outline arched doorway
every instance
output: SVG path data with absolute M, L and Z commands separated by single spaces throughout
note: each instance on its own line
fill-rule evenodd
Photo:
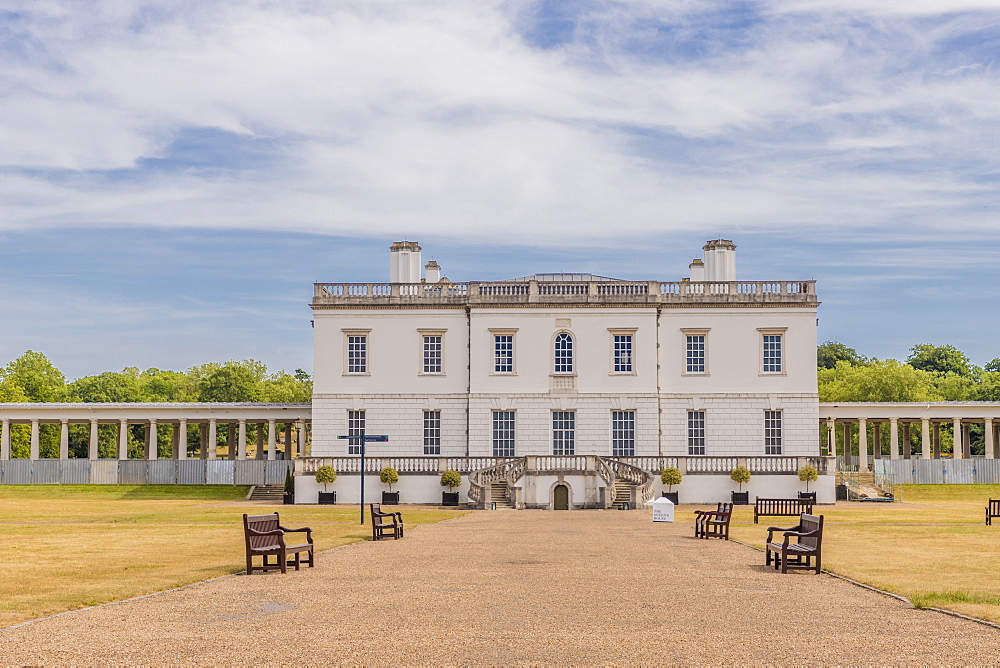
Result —
M 569 510 L 569 488 L 564 484 L 560 483 L 555 486 L 553 490 L 553 510 Z

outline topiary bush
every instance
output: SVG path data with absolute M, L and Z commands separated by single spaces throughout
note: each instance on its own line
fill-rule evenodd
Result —
M 441 474 L 440 486 L 447 487 L 451 490 L 461 485 L 462 481 L 460 473 L 454 470 L 448 470 Z
M 289 495 L 294 494 L 294 479 L 291 470 L 286 470 L 286 477 L 284 485 L 284 493 Z
M 668 492 L 672 492 L 672 486 L 681 484 L 682 479 L 682 475 L 677 467 L 665 467 L 661 473 L 661 483 L 668 486 Z
M 337 477 L 337 473 L 333 467 L 329 465 L 323 465 L 316 470 L 315 475 L 316 482 L 324 485 L 324 492 L 328 491 L 327 485 L 336 481 Z
M 381 482 L 389 485 L 389 491 L 392 492 L 392 485 L 398 483 L 399 479 L 398 471 L 390 466 L 383 468 L 380 472 L 380 480 Z
M 799 480 L 806 483 L 806 492 L 809 493 L 809 483 L 818 480 L 818 470 L 814 467 L 810 465 L 806 465 L 799 469 L 798 474 Z
M 751 478 L 751 473 L 747 467 L 741 465 L 736 467 L 730 472 L 730 479 L 739 484 L 739 491 L 742 492 L 742 484 L 749 482 Z

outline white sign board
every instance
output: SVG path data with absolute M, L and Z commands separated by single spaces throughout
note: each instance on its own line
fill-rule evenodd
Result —
M 653 522 L 674 522 L 674 504 L 670 499 L 662 497 L 652 502 Z

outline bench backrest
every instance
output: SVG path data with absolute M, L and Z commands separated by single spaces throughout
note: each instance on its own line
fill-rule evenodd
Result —
M 278 513 L 257 516 L 243 515 L 246 541 L 248 548 L 254 549 L 277 545 L 280 541 L 277 536 L 258 536 L 250 534 L 250 529 L 263 532 L 276 530 L 279 528 L 280 522 Z
M 1000 517 L 1000 499 L 990 499 L 988 503 L 988 507 L 989 515 L 993 517 Z
M 811 498 L 801 499 L 797 498 L 793 499 L 771 499 L 758 497 L 755 501 L 755 507 L 760 514 L 779 514 L 796 515 L 801 513 L 804 508 L 808 512 L 812 510 L 814 503 Z
M 818 531 L 817 535 L 813 536 L 805 537 L 799 539 L 799 544 L 818 549 L 821 543 L 824 516 L 815 516 L 810 514 L 802 513 L 800 516 L 800 521 L 799 530 L 803 532 Z
M 723 515 L 725 519 L 730 519 L 733 509 L 733 503 L 719 503 L 717 512 Z

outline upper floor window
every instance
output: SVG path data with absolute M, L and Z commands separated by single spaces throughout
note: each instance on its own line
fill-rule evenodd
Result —
M 346 340 L 346 373 L 353 374 L 368 374 L 368 332 L 371 330 L 345 330 Z
M 685 333 L 685 353 L 684 374 L 707 374 L 707 341 L 708 329 L 702 330 L 686 329 L 681 331 Z
M 510 374 L 514 373 L 514 337 L 513 333 L 494 334 L 494 357 L 493 372 L 499 374 Z
M 764 455 L 782 455 L 782 411 L 778 410 L 765 410 L 764 415 Z
M 784 373 L 784 365 L 783 361 L 784 349 L 784 329 L 760 329 L 761 339 L 761 373 L 766 374 L 780 374 Z
M 442 373 L 443 369 L 442 361 L 443 357 L 443 337 L 439 335 L 425 335 L 423 338 L 423 373 L 428 374 L 437 374 Z
M 573 338 L 568 332 L 561 332 L 555 337 L 554 344 L 554 373 L 574 373 L 573 356 Z
M 634 331 L 616 331 L 612 330 L 612 352 L 613 356 L 612 365 L 612 369 L 613 373 L 621 373 L 630 374 L 634 372 L 633 357 Z

